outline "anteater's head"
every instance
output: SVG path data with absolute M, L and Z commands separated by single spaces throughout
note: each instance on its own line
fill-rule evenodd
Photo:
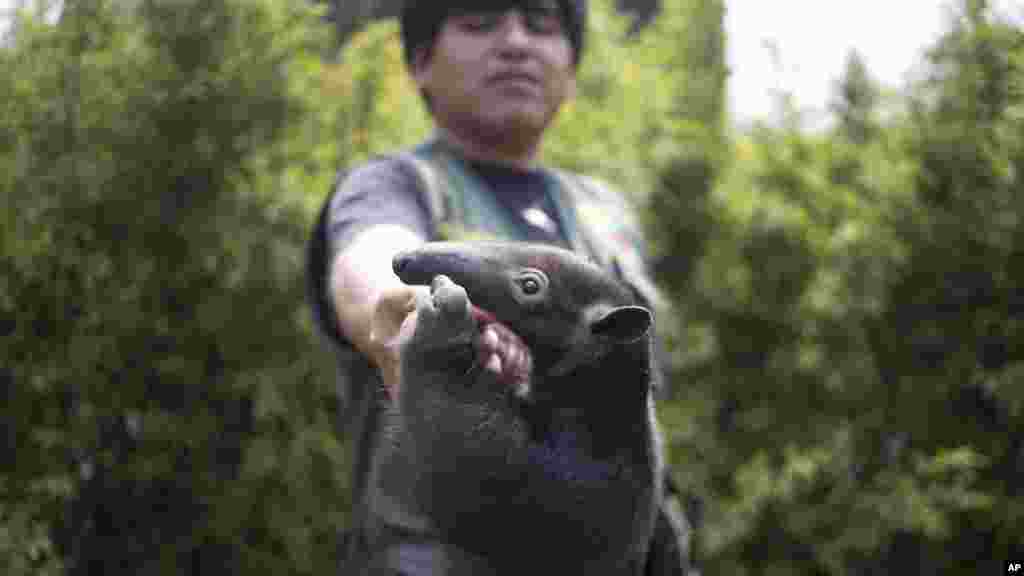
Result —
M 633 292 L 596 265 L 566 250 L 541 244 L 494 242 L 434 242 L 398 255 L 393 259 L 393 270 L 403 282 L 413 285 L 429 284 L 435 276 L 445 275 L 466 289 L 480 325 L 496 320 L 514 330 L 530 349 L 536 370 L 550 370 L 585 348 L 620 342 L 631 342 L 647 335 L 652 323 L 651 313 L 646 309 L 635 305 Z

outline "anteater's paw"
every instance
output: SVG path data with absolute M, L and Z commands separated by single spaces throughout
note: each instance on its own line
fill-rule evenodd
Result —
M 470 303 L 465 289 L 444 276 L 436 276 L 431 284 L 429 295 L 422 296 L 417 303 L 418 318 L 415 338 L 428 340 L 433 344 L 430 348 L 449 343 L 465 344 L 471 342 L 475 335 L 475 323 L 472 317 Z
M 417 303 L 418 317 L 414 345 L 422 358 L 422 366 L 432 371 L 450 372 L 449 391 L 465 390 L 471 394 L 482 393 L 489 397 L 505 397 L 510 393 L 524 400 L 529 396 L 532 357 L 521 339 L 505 326 L 474 309 L 464 288 L 442 274 L 431 281 L 429 294 L 423 293 Z

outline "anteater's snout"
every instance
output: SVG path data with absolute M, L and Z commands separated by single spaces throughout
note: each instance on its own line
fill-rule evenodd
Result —
M 445 275 L 468 290 L 474 279 L 480 276 L 483 262 L 472 254 L 465 254 L 442 243 L 433 243 L 397 253 L 392 259 L 392 271 L 407 285 L 428 285 L 437 275 Z
M 405 251 L 407 252 L 401 252 L 395 255 L 392 260 L 392 268 L 395 274 L 401 278 L 404 272 L 408 270 L 410 264 L 414 258 L 411 252 Z
M 472 259 L 467 259 L 459 254 L 424 246 L 415 249 L 399 252 L 392 259 L 392 271 L 405 283 L 411 285 L 428 285 L 436 275 L 445 275 L 462 284 L 459 280 L 471 275 L 478 266 Z

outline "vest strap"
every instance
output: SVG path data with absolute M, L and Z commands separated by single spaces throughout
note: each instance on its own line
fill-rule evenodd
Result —
M 427 161 L 414 152 L 404 152 L 399 155 L 399 160 L 412 168 L 416 174 L 420 184 L 419 189 L 424 193 L 430 213 L 431 221 L 437 224 L 448 221 L 451 216 L 451 204 L 449 196 L 444 192 L 443 185 L 434 163 Z
M 586 187 L 582 184 L 578 175 L 555 169 L 550 170 L 557 184 L 553 188 L 554 201 L 562 219 L 568 229 L 569 242 L 575 252 L 589 255 L 598 265 L 607 270 L 613 270 L 613 256 L 609 251 L 604 249 L 605 245 L 596 235 L 596 231 L 582 218 L 579 209 L 584 196 L 588 196 Z

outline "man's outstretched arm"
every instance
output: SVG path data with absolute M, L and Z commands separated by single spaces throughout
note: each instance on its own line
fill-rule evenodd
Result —
M 415 233 L 399 225 L 374 225 L 358 233 L 334 258 L 330 267 L 328 286 L 342 334 L 381 371 L 382 379 L 392 397 L 398 380 L 399 355 L 398 350 L 403 324 L 408 324 L 407 331 L 414 323 L 415 299 L 418 288 L 405 285 L 391 270 L 392 257 L 399 252 L 417 247 L 425 241 Z

